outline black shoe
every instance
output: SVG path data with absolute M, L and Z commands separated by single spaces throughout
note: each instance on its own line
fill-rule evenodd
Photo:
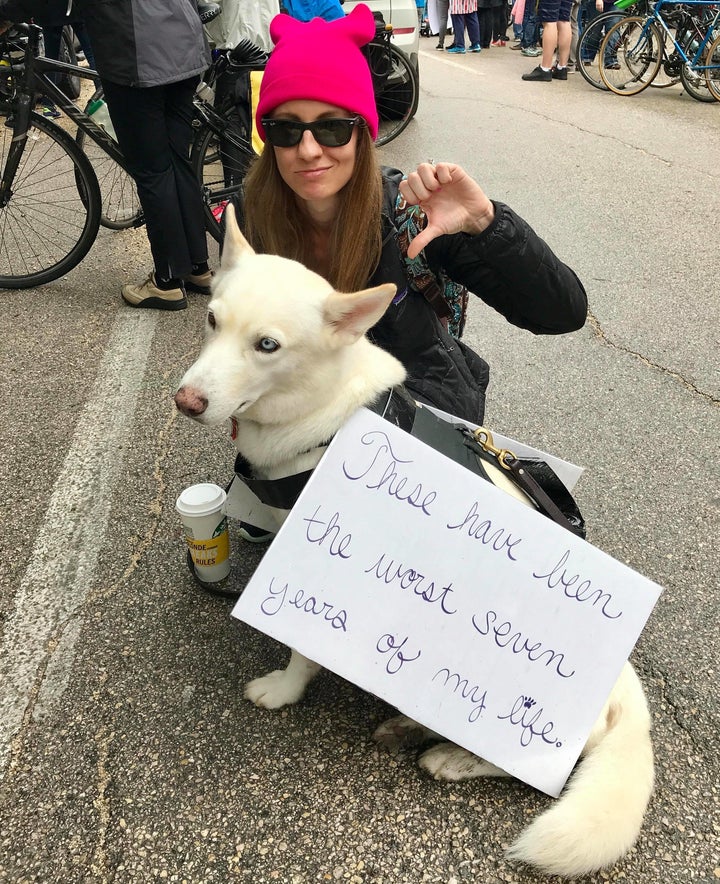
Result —
M 522 75 L 522 79 L 526 81 L 537 81 L 550 82 L 553 78 L 553 74 L 552 70 L 545 70 L 539 65 L 528 73 Z
M 558 68 L 557 66 L 553 66 L 551 71 L 551 75 L 553 79 L 563 80 L 567 80 L 568 76 L 568 71 L 567 67 Z
M 253 543 L 263 543 L 271 541 L 275 536 L 275 532 L 271 532 L 241 521 L 238 533 L 243 539 Z

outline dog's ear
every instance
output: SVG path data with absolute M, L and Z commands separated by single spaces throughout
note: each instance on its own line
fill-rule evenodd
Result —
M 225 227 L 221 265 L 221 269 L 227 270 L 232 269 L 243 255 L 254 254 L 254 251 L 243 235 L 237 222 L 235 210 L 232 203 L 228 203 L 223 213 L 223 219 Z
M 346 346 L 353 343 L 373 327 L 387 309 L 396 292 L 396 285 L 389 283 L 377 287 L 350 294 L 333 292 L 327 297 L 324 307 L 324 319 L 331 329 L 332 339 L 337 346 Z

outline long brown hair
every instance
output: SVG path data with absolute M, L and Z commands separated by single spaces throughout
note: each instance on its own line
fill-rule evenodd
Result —
M 383 195 L 381 174 L 373 142 L 366 126 L 356 130 L 357 144 L 353 174 L 343 189 L 341 207 L 332 227 L 328 258 L 329 270 L 323 273 L 337 290 L 349 292 L 364 288 L 379 262 L 382 242 L 381 212 Z M 302 213 L 294 194 L 281 178 L 272 148 L 269 144 L 252 166 L 245 180 L 245 234 L 255 251 L 279 255 L 298 261 L 315 271 L 310 238 L 304 235 L 309 223 L 308 217 Z

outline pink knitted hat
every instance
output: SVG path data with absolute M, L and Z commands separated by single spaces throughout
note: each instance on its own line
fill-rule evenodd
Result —
M 275 45 L 263 74 L 256 116 L 256 125 L 260 138 L 266 140 L 261 118 L 269 114 L 282 103 L 293 100 L 314 100 L 346 108 L 350 113 L 362 116 L 367 124 L 373 140 L 378 136 L 378 118 L 371 76 L 367 61 L 360 49 L 372 39 L 375 33 L 375 19 L 367 5 L 359 4 L 345 17 L 331 21 L 315 18 L 309 22 L 301 22 L 286 14 L 280 14 L 274 17 L 270 25 L 270 35 Z

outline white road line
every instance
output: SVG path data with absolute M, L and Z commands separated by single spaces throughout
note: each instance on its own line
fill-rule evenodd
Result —
M 10 757 L 13 739 L 21 726 L 29 702 L 37 691 L 36 680 L 48 661 L 48 642 L 65 621 L 60 668 L 66 669 L 66 678 L 61 678 L 55 665 L 52 682 L 56 691 L 63 691 L 74 655 L 73 648 L 80 629 L 80 608 L 93 581 L 99 552 L 106 532 L 113 491 L 123 459 L 157 321 L 156 312 L 122 311 L 117 315 L 93 390 L 79 420 L 67 456 L 57 480 L 26 571 L 16 595 L 15 607 L 5 625 L 0 654 L 0 779 L 4 776 Z

